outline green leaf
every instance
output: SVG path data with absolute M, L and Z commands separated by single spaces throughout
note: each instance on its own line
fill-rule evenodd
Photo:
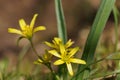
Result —
M 113 13 L 115 24 L 115 28 L 114 26 L 115 30 L 115 50 L 114 48 L 115 52 L 117 51 L 118 41 L 119 36 L 118 33 L 118 24 L 119 26 L 118 21 L 119 12 L 116 6 L 115 5 L 113 9 Z
M 80 71 L 83 69 L 93 61 L 95 52 L 97 45 L 98 42 L 101 34 L 104 28 L 107 21 L 112 10 L 115 2 L 115 0 L 101 0 L 100 8 L 99 9 L 96 16 L 93 24 L 87 39 L 83 53 L 82 58 L 82 59 L 86 61 L 88 63 L 85 65 L 79 65 L 77 73 L 75 77 L 75 80 L 83 80 L 87 77 L 88 77 L 90 73 L 90 69 L 89 67 L 87 68 L 82 72 Z M 79 73 L 80 72 L 82 73 Z
M 56 12 L 57 22 L 58 31 L 59 39 L 60 37 L 65 44 L 67 42 L 67 38 L 66 25 L 64 17 L 62 5 L 61 0 L 55 0 L 55 8 Z
M 64 44 L 67 42 L 67 36 L 66 25 L 64 17 L 62 5 L 61 0 L 55 0 L 55 7 L 57 20 L 58 34 L 59 38 L 61 38 Z M 64 72 L 68 72 L 65 70 L 67 70 L 65 66 L 66 65 L 61 65 L 60 67 L 59 65 L 58 73 L 60 76 L 63 75 L 63 79 L 66 80 L 68 79 L 66 79 L 67 77 L 67 73 Z

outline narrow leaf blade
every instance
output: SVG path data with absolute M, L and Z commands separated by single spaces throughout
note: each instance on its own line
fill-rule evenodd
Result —
M 84 70 L 83 72 L 79 73 L 79 72 L 92 62 L 94 58 L 94 55 L 96 48 L 98 42 L 101 34 L 104 28 L 110 14 L 113 8 L 115 1 L 116 0 L 110 0 L 112 1 L 108 0 L 101 0 L 101 2 L 100 7 L 98 11 L 95 19 L 89 34 L 86 42 L 82 57 L 82 59 L 86 61 L 87 63 L 87 65 L 86 66 L 82 65 L 79 65 L 78 70 L 77 76 L 74 77 L 76 77 L 75 80 L 84 80 L 84 78 L 89 76 L 90 71 L 89 67 Z

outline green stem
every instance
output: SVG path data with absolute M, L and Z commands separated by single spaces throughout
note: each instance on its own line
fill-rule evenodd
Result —
M 57 75 L 56 74 L 52 68 L 50 63 L 46 63 L 45 65 L 49 68 L 53 76 L 53 80 L 60 80 L 59 76 Z
M 67 73 L 67 69 L 65 64 L 64 63 L 63 67 L 64 65 L 63 70 L 64 73 L 63 74 L 63 80 L 67 80 L 68 76 Z
M 38 54 L 32 42 L 32 40 L 30 40 L 30 43 L 33 50 L 36 56 L 42 60 L 43 60 L 41 56 L 39 55 Z
M 20 64 L 26 54 L 30 47 L 30 43 L 29 45 L 23 47 L 20 53 L 19 53 L 17 65 L 16 66 L 17 72 L 19 72 L 19 70 Z
M 45 67 L 46 65 L 50 70 L 54 78 L 54 80 L 60 80 L 58 76 L 56 75 L 51 66 L 50 63 L 44 63 Z M 44 62 L 44 61 L 40 55 L 39 56 L 32 42 L 32 40 L 30 40 L 30 43 L 33 50 L 37 57 L 39 58 Z

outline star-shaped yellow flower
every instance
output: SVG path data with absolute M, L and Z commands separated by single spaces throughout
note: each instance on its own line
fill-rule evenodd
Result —
M 83 64 L 87 64 L 86 63 L 84 60 L 78 59 L 73 57 L 74 54 L 75 56 L 75 53 L 80 49 L 78 47 L 72 48 L 68 50 L 68 48 L 67 50 L 63 44 L 60 44 L 60 52 L 56 50 L 51 50 L 48 52 L 55 56 L 59 58 L 61 58 L 54 62 L 54 65 L 60 65 L 65 63 L 67 65 L 67 69 L 68 69 L 70 75 L 72 76 L 73 75 L 73 71 L 72 68 L 71 63 Z
M 38 15 L 39 14 L 35 14 L 33 17 L 33 19 L 31 21 L 30 25 L 26 24 L 25 20 L 24 19 L 20 19 L 19 22 L 19 23 L 21 30 L 20 30 L 13 28 L 8 28 L 8 32 L 17 34 L 21 35 L 21 37 L 29 39 L 29 40 L 32 39 L 34 33 L 41 30 L 45 30 L 46 28 L 44 26 L 40 26 L 36 27 L 33 29 L 36 19 Z
M 48 53 L 47 49 L 45 52 L 47 53 L 44 53 L 42 59 L 38 58 L 40 59 L 36 59 L 38 60 L 33 63 L 37 64 L 41 64 L 39 63 L 44 64 L 51 62 L 52 56 L 52 54 Z
M 62 40 L 59 38 L 55 37 L 53 41 L 52 39 L 52 43 L 46 41 L 45 44 L 50 47 L 58 50 L 61 43 L 62 44 L 63 44 Z M 64 48 L 68 48 L 75 42 L 71 41 L 71 38 L 64 46 L 66 47 Z

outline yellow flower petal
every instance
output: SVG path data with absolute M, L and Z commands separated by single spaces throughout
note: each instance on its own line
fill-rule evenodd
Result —
M 24 19 L 20 19 L 19 22 L 19 23 L 21 30 L 25 30 L 26 29 L 25 26 L 26 28 L 26 24 L 24 20 Z
M 74 42 L 71 41 L 71 38 L 65 45 L 66 48 L 70 47 Z
M 79 47 L 76 47 L 72 49 L 68 54 L 69 54 L 69 58 L 73 56 L 79 49 Z
M 34 64 L 39 64 L 44 62 L 40 59 L 36 60 L 38 61 L 34 61 Z
M 64 63 L 66 63 L 60 59 L 56 61 L 55 60 L 54 65 L 60 65 Z
M 52 57 L 52 54 L 48 53 L 47 49 L 45 54 L 44 52 L 43 59 L 43 60 L 47 62 L 51 61 Z
M 55 37 L 54 40 L 55 42 L 53 43 L 56 43 L 58 45 L 63 41 L 59 38 Z
M 55 48 L 54 44 L 50 43 L 46 41 L 44 43 L 48 46 L 54 48 Z
M 65 48 L 63 44 L 60 44 L 60 52 L 63 57 L 65 54 Z
M 41 64 L 37 61 L 34 61 L 34 64 Z
M 39 26 L 37 27 L 32 31 L 35 32 L 42 30 L 46 30 L 47 29 L 43 26 Z
M 52 50 L 48 51 L 48 52 L 57 57 L 61 58 L 61 57 L 57 51 L 55 50 Z
M 70 75 L 73 76 L 73 72 L 72 68 L 71 63 L 65 63 L 67 64 L 67 68 Z
M 8 32 L 11 33 L 13 33 L 23 35 L 21 31 L 13 28 L 8 28 Z
M 37 19 L 38 14 L 36 14 L 32 17 L 34 18 L 32 19 L 30 24 L 30 28 L 33 29 L 35 23 L 36 17 Z
M 40 59 L 38 59 L 38 62 L 42 63 L 43 61 Z
M 75 63 L 81 64 L 85 64 L 87 63 L 83 60 L 74 58 L 70 58 L 69 61 Z

